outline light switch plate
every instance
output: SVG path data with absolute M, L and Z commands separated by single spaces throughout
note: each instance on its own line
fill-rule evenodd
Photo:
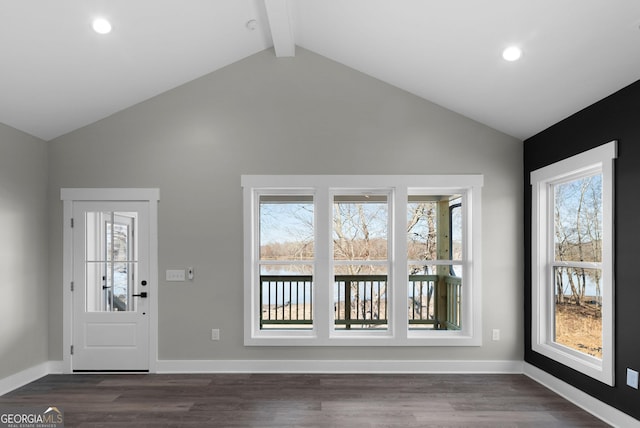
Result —
M 179 270 L 166 270 L 166 281 L 185 281 L 186 275 L 185 276 L 185 271 L 186 270 L 183 269 Z

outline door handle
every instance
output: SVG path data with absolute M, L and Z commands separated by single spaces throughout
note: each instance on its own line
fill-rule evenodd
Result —
M 145 298 L 149 297 L 146 295 L 149 293 L 145 292 L 142 292 L 138 294 L 133 294 L 132 297 L 138 297 Z

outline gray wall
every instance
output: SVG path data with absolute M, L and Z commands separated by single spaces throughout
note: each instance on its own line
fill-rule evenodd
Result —
M 48 361 L 48 267 L 47 244 L 48 240 L 47 191 L 47 146 L 44 142 L 0 123 L 0 270 L 2 277 L 0 281 L 0 379 Z
M 62 206 L 58 195 L 61 187 L 160 187 L 159 220 L 159 302 L 159 359 L 370 359 L 444 359 L 523 360 L 522 221 L 522 142 L 301 48 L 294 59 L 276 59 L 270 49 L 50 142 L 50 240 L 51 246 L 50 359 L 62 360 Z M 275 348 L 243 347 L 243 279 L 241 174 L 286 174 L 441 174 L 482 173 L 485 177 L 483 196 L 483 278 L 484 346 L 477 348 Z M 193 282 L 168 283 L 163 280 L 165 269 L 195 266 L 196 278 Z M 210 341 L 210 328 L 221 328 L 221 341 Z M 491 342 L 491 328 L 501 328 L 501 342 Z

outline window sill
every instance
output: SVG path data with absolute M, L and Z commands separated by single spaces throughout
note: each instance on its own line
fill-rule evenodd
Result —
M 413 334 L 403 338 L 387 335 L 383 336 L 355 335 L 348 335 L 336 334 L 324 339 L 314 335 L 295 335 L 281 334 L 257 335 L 245 339 L 244 346 L 304 346 L 315 347 L 320 346 L 335 347 L 374 347 L 378 346 L 389 347 L 409 347 L 414 346 L 427 347 L 431 346 L 472 347 L 482 346 L 482 339 L 464 335 L 460 332 L 440 331 L 432 331 L 427 335 L 423 332 L 419 335 Z

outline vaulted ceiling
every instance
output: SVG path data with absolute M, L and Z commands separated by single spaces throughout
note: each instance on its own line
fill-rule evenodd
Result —
M 272 46 L 277 57 L 294 56 L 297 45 L 393 85 L 515 137 L 525 139 L 640 78 L 640 0 L 221 0 L 0 0 L 0 122 L 48 141 Z M 95 34 L 90 25 L 96 16 L 109 19 L 114 29 L 107 35 Z M 506 62 L 501 53 L 509 45 L 518 45 L 523 51 L 520 61 Z

